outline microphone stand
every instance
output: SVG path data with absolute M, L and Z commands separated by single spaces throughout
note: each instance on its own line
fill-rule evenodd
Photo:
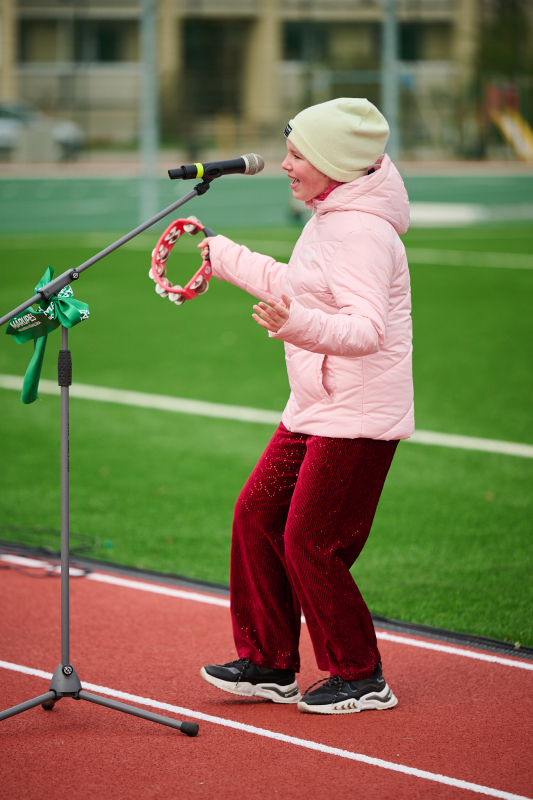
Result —
M 199 727 L 196 722 L 180 721 L 85 691 L 74 667 L 70 662 L 69 645 L 69 449 L 69 387 L 72 383 L 72 360 L 68 345 L 68 328 L 62 326 L 62 344 L 58 361 L 58 384 L 61 388 L 61 597 L 61 662 L 55 670 L 48 691 L 44 694 L 0 712 L 0 721 L 40 705 L 46 710 L 52 710 L 56 702 L 63 698 L 80 699 L 177 729 L 191 737 L 197 736 Z M 35 303 L 49 299 L 67 285 L 78 279 L 81 273 L 196 196 L 205 194 L 210 185 L 210 180 L 204 180 L 190 192 L 76 268 L 68 270 L 41 288 L 36 295 L 0 319 L 1 326 Z M 206 235 L 215 235 L 210 229 L 205 228 Z

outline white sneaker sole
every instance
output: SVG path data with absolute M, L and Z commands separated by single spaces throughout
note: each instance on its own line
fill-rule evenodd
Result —
M 382 710 L 392 708 L 399 702 L 387 685 L 385 687 L 380 693 L 374 692 L 364 696 L 358 700 L 353 698 L 326 705 L 308 704 L 302 700 L 298 704 L 298 709 L 305 713 L 322 714 L 339 714 L 358 713 L 365 710 Z
M 299 702 L 302 697 L 300 693 L 296 682 L 286 686 L 281 686 L 277 684 L 265 683 L 255 685 L 247 682 L 239 682 L 238 684 L 228 681 L 222 680 L 211 675 L 202 667 L 200 671 L 201 676 L 210 684 L 223 691 L 236 695 L 246 697 L 261 697 L 270 700 L 275 703 L 288 704 L 294 704 Z

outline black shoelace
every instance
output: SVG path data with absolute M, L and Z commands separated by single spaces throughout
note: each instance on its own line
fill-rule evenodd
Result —
M 249 658 L 241 658 L 236 661 L 230 663 L 239 664 L 241 668 L 239 677 L 237 681 L 236 686 L 238 686 L 240 681 L 242 678 L 245 671 L 252 663 Z
M 310 691 L 312 689 L 319 684 L 323 683 L 323 688 L 327 688 L 336 689 L 336 692 L 332 701 L 333 703 L 336 699 L 344 682 L 344 680 L 340 676 L 336 675 L 326 679 L 322 679 L 316 682 L 306 689 L 305 695 L 307 695 Z

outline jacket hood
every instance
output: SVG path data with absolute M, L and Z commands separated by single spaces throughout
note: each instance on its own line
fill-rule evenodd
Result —
M 325 200 L 319 201 L 315 199 L 310 204 L 319 216 L 332 211 L 359 211 L 377 215 L 389 222 L 400 235 L 408 230 L 410 220 L 409 199 L 401 176 L 389 157 L 385 153 L 374 165 L 375 173 L 340 185 L 331 192 Z

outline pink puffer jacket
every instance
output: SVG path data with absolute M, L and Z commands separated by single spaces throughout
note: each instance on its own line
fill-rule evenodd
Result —
M 287 265 L 238 245 L 223 236 L 216 236 L 209 249 L 215 277 L 234 283 L 259 299 L 280 298 L 283 293 L 293 299 L 288 320 L 273 337 L 284 340 L 291 394 L 281 420 L 290 431 L 330 437 L 387 439 L 407 439 L 414 431 L 410 281 L 404 246 L 398 236 L 407 230 L 409 223 L 409 202 L 401 177 L 386 154 L 377 161 L 374 173 L 338 187 L 323 201 L 312 201 L 316 212 L 306 225 Z

